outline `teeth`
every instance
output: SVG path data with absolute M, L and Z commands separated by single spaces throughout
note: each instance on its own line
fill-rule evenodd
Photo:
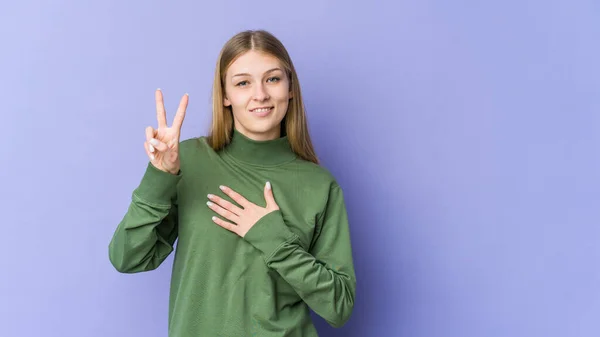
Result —
M 270 108 L 262 108 L 260 109 L 255 109 L 252 111 L 257 112 L 266 112 L 270 110 Z

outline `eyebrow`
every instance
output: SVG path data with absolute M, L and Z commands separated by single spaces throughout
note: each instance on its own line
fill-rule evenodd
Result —
M 248 73 L 240 73 L 233 75 L 232 78 L 238 76 L 252 76 Z M 265 72 L 265 74 L 275 71 L 279 70 L 282 71 L 282 69 L 280 68 L 274 68 L 272 69 L 271 69 Z

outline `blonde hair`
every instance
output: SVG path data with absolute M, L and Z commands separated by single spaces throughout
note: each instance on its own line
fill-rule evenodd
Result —
M 220 150 L 230 143 L 233 132 L 233 115 L 230 107 L 224 106 L 225 79 L 227 68 L 241 55 L 251 50 L 267 53 L 277 58 L 281 63 L 290 81 L 292 98 L 289 102 L 288 109 L 284 118 L 281 123 L 281 129 L 282 135 L 287 135 L 292 151 L 305 160 L 320 164 L 313 147 L 308 130 L 306 115 L 299 82 L 297 74 L 291 59 L 284 45 L 272 34 L 264 30 L 248 30 L 238 33 L 225 43 L 221 51 L 217 61 L 212 91 L 212 121 L 207 139 L 209 145 L 216 151 Z

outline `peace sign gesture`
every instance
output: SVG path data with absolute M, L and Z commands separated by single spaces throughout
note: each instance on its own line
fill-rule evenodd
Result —
M 146 139 L 144 146 L 152 164 L 160 170 L 174 174 L 178 173 L 180 168 L 179 153 L 179 144 L 181 128 L 185 115 L 189 97 L 187 93 L 182 97 L 171 128 L 167 126 L 166 115 L 163 99 L 162 91 L 158 88 L 155 93 L 156 106 L 157 112 L 158 127 L 156 130 L 149 125 L 146 129 Z

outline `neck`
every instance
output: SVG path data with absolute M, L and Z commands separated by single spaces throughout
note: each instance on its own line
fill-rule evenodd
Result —
M 275 129 L 268 131 L 270 132 L 262 133 L 254 133 L 250 132 L 247 130 L 242 130 L 236 129 L 238 132 L 244 135 L 248 138 L 257 141 L 262 141 L 273 140 L 281 137 L 281 135 L 280 128 L 273 128 Z
M 281 124 L 277 127 L 273 127 L 272 129 L 265 132 L 259 133 L 254 133 L 250 131 L 238 122 L 234 115 L 234 119 L 233 128 L 235 129 L 240 133 L 253 140 L 259 141 L 263 141 L 276 139 L 281 137 L 281 129 L 283 124 Z
M 231 141 L 225 149 L 225 152 L 240 161 L 256 165 L 267 166 L 279 165 L 292 160 L 297 157 L 292 150 L 288 140 L 287 136 L 279 137 L 273 139 L 261 140 L 257 140 L 250 138 L 234 128 Z

